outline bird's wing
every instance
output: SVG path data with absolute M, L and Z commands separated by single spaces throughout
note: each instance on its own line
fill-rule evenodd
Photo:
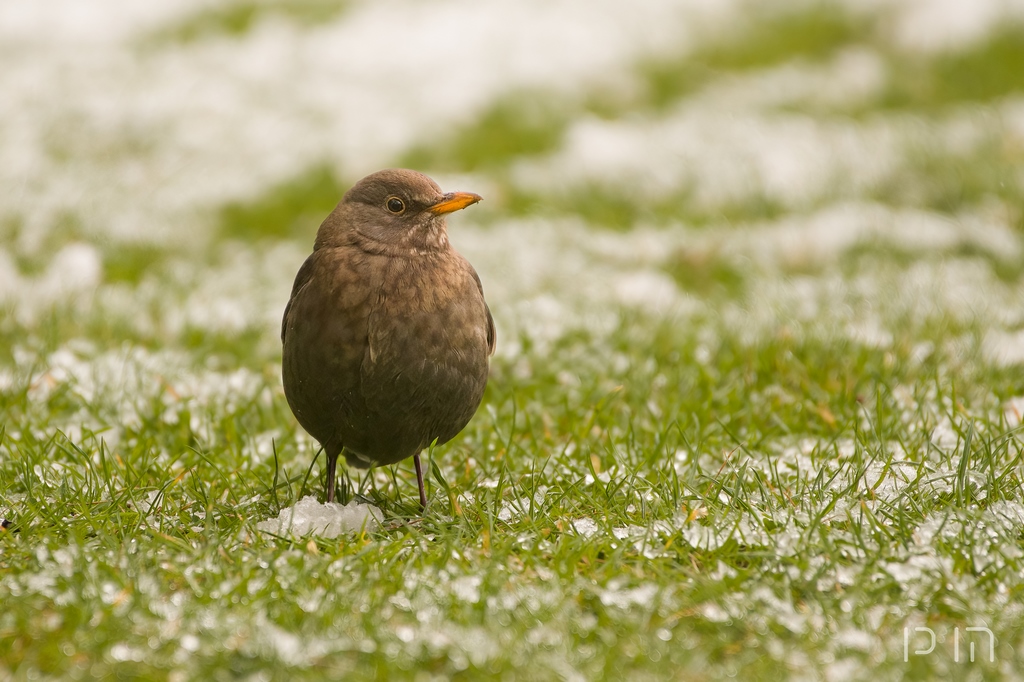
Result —
M 492 316 L 488 305 L 484 302 L 487 321 L 487 332 L 488 354 L 493 355 L 496 348 L 496 330 Z
M 313 258 L 311 254 L 304 262 L 297 273 L 289 299 L 283 314 L 281 329 L 281 340 L 284 344 L 287 328 L 287 324 L 289 312 L 297 295 L 302 288 L 308 284 L 314 271 Z
M 492 315 L 485 299 L 484 302 L 487 324 L 487 333 L 486 338 L 488 346 L 488 355 L 493 355 L 496 348 L 496 330 Z M 477 285 L 482 299 L 484 295 L 481 280 L 475 270 L 470 265 L 470 270 Z

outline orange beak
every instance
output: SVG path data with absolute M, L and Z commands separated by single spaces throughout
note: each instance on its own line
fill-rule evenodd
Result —
M 436 214 L 445 214 L 460 210 L 466 207 L 482 200 L 481 196 L 474 193 L 466 192 L 452 192 L 444 195 L 441 200 L 428 208 L 427 210 Z

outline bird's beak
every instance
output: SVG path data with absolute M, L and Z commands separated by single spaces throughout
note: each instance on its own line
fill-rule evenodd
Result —
M 474 193 L 466 192 L 452 192 L 444 195 L 441 200 L 429 207 L 427 210 L 435 214 L 447 214 L 464 208 L 482 200 L 481 196 Z

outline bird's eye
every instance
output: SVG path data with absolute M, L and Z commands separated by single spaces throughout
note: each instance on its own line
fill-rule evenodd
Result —
M 386 200 L 386 208 L 391 212 L 397 214 L 402 213 L 405 209 L 405 205 L 403 201 L 396 197 L 391 197 Z

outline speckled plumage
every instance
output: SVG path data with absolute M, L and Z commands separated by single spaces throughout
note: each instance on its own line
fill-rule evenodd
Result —
M 349 464 L 360 468 L 393 463 L 415 455 L 419 475 L 418 453 L 435 440 L 444 444 L 464 428 L 479 406 L 487 380 L 488 358 L 495 346 L 495 331 L 478 276 L 470 264 L 449 245 L 444 215 L 479 200 L 478 196 L 466 193 L 443 194 L 434 181 L 414 171 L 391 169 L 372 174 L 350 189 L 319 229 L 313 251 L 298 272 L 282 323 L 284 391 L 299 423 L 323 445 L 328 458 L 327 500 L 333 500 L 335 460 L 343 452 Z M 388 209 L 396 198 L 405 206 L 399 214 Z

